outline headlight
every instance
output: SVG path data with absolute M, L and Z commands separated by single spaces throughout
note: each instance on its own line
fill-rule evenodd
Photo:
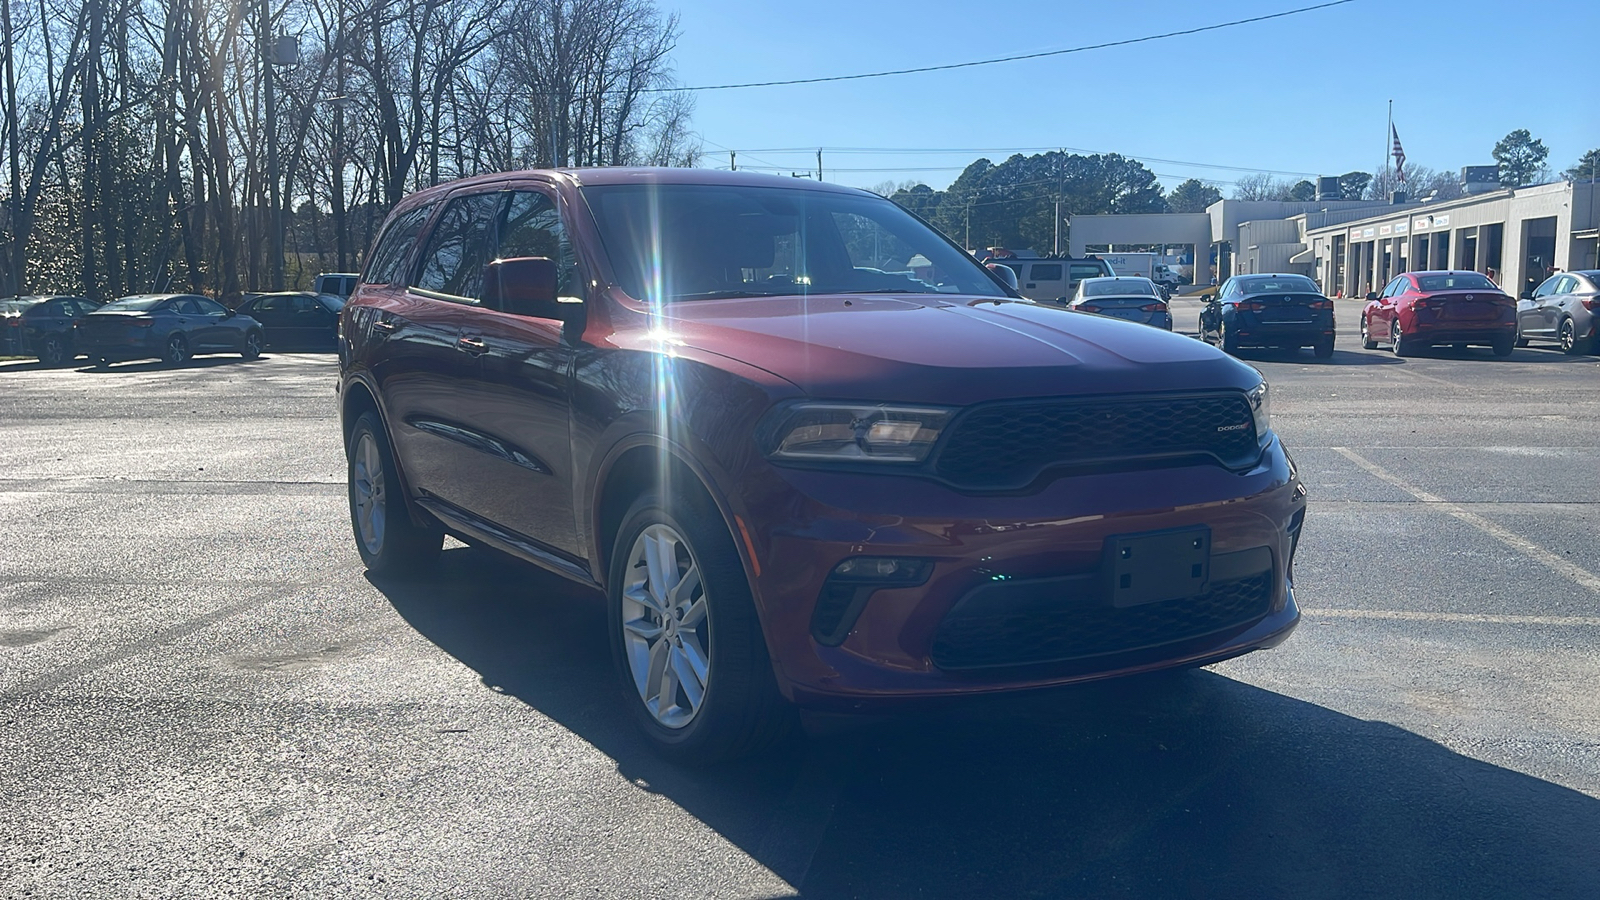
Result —
M 1270 427 L 1270 401 L 1268 384 L 1263 380 L 1257 387 L 1246 393 L 1247 400 L 1252 410 L 1256 434 L 1263 447 L 1269 441 Z
M 783 409 L 770 430 L 766 451 L 770 458 L 781 461 L 821 461 L 919 463 L 926 459 L 951 415 L 951 410 L 938 408 L 863 404 L 801 403 Z

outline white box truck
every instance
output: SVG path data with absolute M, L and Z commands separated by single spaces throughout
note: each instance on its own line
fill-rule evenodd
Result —
M 1162 262 L 1160 254 L 1148 252 L 1124 253 L 1102 254 L 1101 258 L 1106 261 L 1117 275 L 1141 276 L 1169 287 L 1176 287 L 1180 280 L 1179 273 Z

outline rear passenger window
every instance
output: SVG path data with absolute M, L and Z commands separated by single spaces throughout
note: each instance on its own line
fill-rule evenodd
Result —
M 391 284 L 405 280 L 404 266 L 417 239 L 433 208 L 433 204 L 425 204 L 407 212 L 396 218 L 380 239 L 373 252 L 365 273 L 365 284 Z
M 413 286 L 422 290 L 475 301 L 480 295 L 482 270 L 494 257 L 494 228 L 504 193 L 490 193 L 459 197 L 450 201 L 430 237 L 424 254 L 421 268 Z
M 1062 279 L 1063 268 L 1062 264 L 1032 264 L 1029 280 L 1036 281 L 1058 281 Z

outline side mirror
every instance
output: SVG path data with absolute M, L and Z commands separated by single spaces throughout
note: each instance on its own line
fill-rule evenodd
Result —
M 1369 291 L 1366 295 L 1365 299 L 1368 301 L 1375 301 L 1379 299 L 1379 294 L 1375 291 Z
M 1534 293 L 1531 291 L 1523 291 L 1520 296 L 1520 299 L 1525 300 L 1530 300 L 1534 299 Z
M 524 257 L 492 261 L 484 268 L 482 280 L 482 299 L 485 306 L 511 314 L 564 321 L 570 314 L 568 308 L 577 305 L 560 303 L 557 299 L 558 267 L 553 260 L 543 257 Z
M 995 263 L 986 263 L 984 267 L 1015 291 L 1019 289 L 1019 284 L 1016 272 L 1011 268 L 1007 266 Z

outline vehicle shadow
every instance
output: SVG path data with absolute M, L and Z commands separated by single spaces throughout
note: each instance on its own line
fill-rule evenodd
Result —
M 1326 359 L 1316 359 L 1309 349 L 1294 350 L 1269 348 L 1241 349 L 1235 355 L 1241 359 L 1251 361 L 1323 365 L 1362 366 L 1403 364 L 1403 360 L 1395 357 L 1390 353 L 1357 349 L 1347 349 L 1336 347 L 1332 356 Z
M 761 759 L 698 771 L 660 761 L 633 731 L 613 680 L 598 595 L 479 549 L 447 550 L 438 576 L 423 582 L 373 581 L 416 631 L 479 674 L 486 690 L 513 695 L 615 759 L 620 776 L 677 804 L 809 897 L 1208 896 L 1338 898 L 1355 896 L 1416 897 L 1600 896 L 1600 799 L 1473 758 L 1386 723 L 1367 721 L 1202 670 L 924 708 L 888 718 L 811 718 L 811 737 Z
M 105 367 L 77 364 L 76 371 L 86 374 L 110 374 L 181 370 L 188 369 L 203 369 L 242 364 L 249 365 L 270 359 L 268 355 L 264 354 L 255 360 L 246 360 L 235 354 L 227 355 L 194 357 L 176 366 L 160 360 L 150 360 L 120 363 L 114 362 Z

